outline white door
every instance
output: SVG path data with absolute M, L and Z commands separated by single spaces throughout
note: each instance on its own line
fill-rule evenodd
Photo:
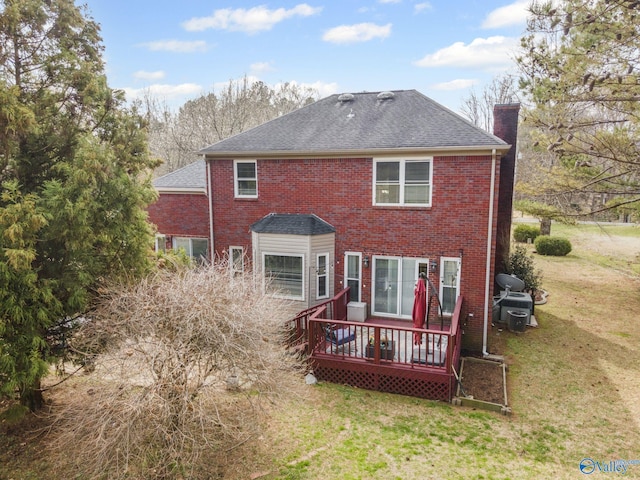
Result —
M 443 257 L 441 258 L 440 277 L 440 300 L 442 305 L 443 313 L 448 314 L 452 314 L 460 292 L 460 278 L 461 258 Z

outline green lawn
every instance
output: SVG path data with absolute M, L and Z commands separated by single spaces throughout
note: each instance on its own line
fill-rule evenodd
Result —
M 640 277 L 639 273 L 640 229 L 636 227 L 610 227 L 553 225 L 552 234 L 568 237 L 575 248 L 566 258 L 535 256 L 535 265 L 543 271 L 543 288 L 549 292 L 548 304 L 535 307 L 539 327 L 520 335 L 494 329 L 490 333 L 490 342 L 501 350 L 508 362 L 508 393 L 513 415 L 508 417 L 498 414 L 405 397 L 376 393 L 327 384 L 314 387 L 311 396 L 274 419 L 275 438 L 269 449 L 280 457 L 266 469 L 274 473 L 263 478 L 310 479 L 326 478 L 359 479 L 404 479 L 476 478 L 495 479 L 583 478 L 578 465 L 585 456 L 607 464 L 612 460 L 640 460 Z M 640 478 L 640 465 L 628 467 L 625 478 Z
M 536 306 L 535 314 L 540 327 L 518 334 L 493 329 L 489 332 L 490 347 L 503 353 L 508 365 L 508 391 L 511 416 L 408 397 L 366 391 L 327 383 L 306 388 L 306 392 L 286 395 L 284 402 L 271 407 L 269 424 L 263 435 L 226 457 L 230 469 L 224 478 L 234 479 L 416 479 L 584 479 L 578 464 L 587 457 L 605 464 L 614 460 L 640 460 L 640 233 L 637 227 L 562 226 L 553 224 L 552 234 L 566 236 L 573 243 L 573 252 L 561 258 L 535 256 L 535 265 L 543 271 L 543 288 L 549 292 L 548 304 Z M 43 445 L 56 443 L 53 438 L 11 435 L 0 438 L 0 479 L 74 477 L 61 463 L 43 457 Z M 630 466 L 624 478 L 640 478 L 640 465 Z M 595 473 L 587 478 L 609 478 L 620 474 Z

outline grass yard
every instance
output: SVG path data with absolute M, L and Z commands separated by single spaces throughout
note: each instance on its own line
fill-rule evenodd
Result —
M 585 457 L 607 464 L 613 460 L 640 460 L 640 261 L 640 227 L 554 226 L 551 234 L 565 236 L 572 241 L 573 251 L 565 258 L 534 256 L 536 265 L 543 271 L 543 288 L 549 292 L 548 304 L 535 307 L 539 328 L 516 334 L 494 328 L 490 333 L 490 343 L 505 355 L 508 365 L 508 394 L 513 413 L 511 417 L 434 402 L 359 390 L 327 384 L 315 388 L 308 402 L 314 407 L 291 410 L 272 425 L 277 433 L 271 451 L 279 451 L 282 459 L 272 467 L 273 474 L 262 478 L 307 479 L 329 478 L 356 479 L 495 479 L 584 478 L 578 466 Z M 625 478 L 640 478 L 640 465 L 628 467 Z M 594 477 L 612 475 L 595 471 Z
M 554 224 L 551 234 L 569 237 L 574 250 L 565 258 L 535 256 L 535 263 L 543 272 L 543 288 L 549 292 L 548 304 L 536 307 L 535 314 L 540 327 L 518 334 L 493 328 L 490 332 L 491 351 L 498 350 L 507 358 L 509 403 L 514 415 L 508 416 L 441 403 L 326 384 L 309 387 L 305 394 L 287 399 L 285 406 L 273 406 L 268 427 L 263 436 L 228 459 L 235 466 L 225 479 L 399 479 L 584 479 L 578 465 L 585 456 L 606 464 L 615 460 L 640 460 L 640 247 L 640 228 L 632 227 L 563 226 Z M 56 440 L 26 434 L 19 425 L 8 429 L 4 423 L 0 437 L 0 479 L 74 478 L 62 464 L 44 459 L 38 443 Z M 640 478 L 640 464 L 629 466 L 624 478 Z M 590 478 L 606 478 L 620 474 L 595 472 Z

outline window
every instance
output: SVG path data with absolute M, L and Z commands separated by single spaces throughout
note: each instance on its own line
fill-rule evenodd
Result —
M 236 275 L 244 273 L 244 252 L 243 247 L 239 247 L 231 246 L 230 248 L 229 259 L 230 267 L 232 274 Z
M 268 281 L 268 290 L 277 295 L 296 300 L 304 300 L 303 269 L 303 257 L 299 255 L 265 254 L 263 256 L 263 270 Z
M 361 297 L 361 253 L 353 253 L 347 252 L 345 255 L 345 286 L 351 287 L 349 294 L 349 301 L 359 302 Z
M 320 299 L 329 298 L 328 266 L 329 260 L 329 254 L 317 254 L 317 265 L 316 269 L 317 283 L 317 287 L 316 298 Z
M 440 295 L 443 313 L 452 314 L 454 310 L 459 295 L 460 285 L 460 270 L 461 262 L 459 258 L 442 257 L 441 259 L 440 278 Z
M 236 160 L 234 163 L 234 180 L 235 198 L 257 198 L 257 162 L 254 160 Z
M 166 236 L 162 235 L 156 235 L 155 238 L 155 251 L 158 252 L 166 252 Z
M 405 160 L 374 160 L 374 205 L 390 205 L 431 206 L 431 169 L 432 159 L 407 159 Z
M 173 237 L 173 249 L 177 251 L 181 249 L 190 257 L 197 260 L 198 262 L 203 264 L 207 262 L 208 244 L 208 239 L 196 238 Z
M 428 259 L 374 256 L 373 260 L 374 278 L 373 305 L 374 314 L 410 318 L 412 313 L 414 298 L 414 288 L 420 272 L 428 269 Z

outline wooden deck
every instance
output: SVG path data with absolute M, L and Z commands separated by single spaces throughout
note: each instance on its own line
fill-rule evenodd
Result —
M 365 322 L 351 322 L 346 320 L 348 288 L 330 300 L 300 313 L 288 323 L 290 346 L 305 353 L 315 376 L 318 380 L 349 385 L 366 389 L 450 402 L 456 391 L 456 376 L 460 363 L 461 333 L 459 322 L 464 298 L 459 298 L 450 321 L 441 327 L 439 320 L 435 328 L 425 329 L 414 329 L 408 321 L 369 319 Z M 336 329 L 349 334 L 350 341 L 341 345 L 331 343 L 327 331 Z M 414 338 L 419 338 L 422 344 L 416 345 Z

